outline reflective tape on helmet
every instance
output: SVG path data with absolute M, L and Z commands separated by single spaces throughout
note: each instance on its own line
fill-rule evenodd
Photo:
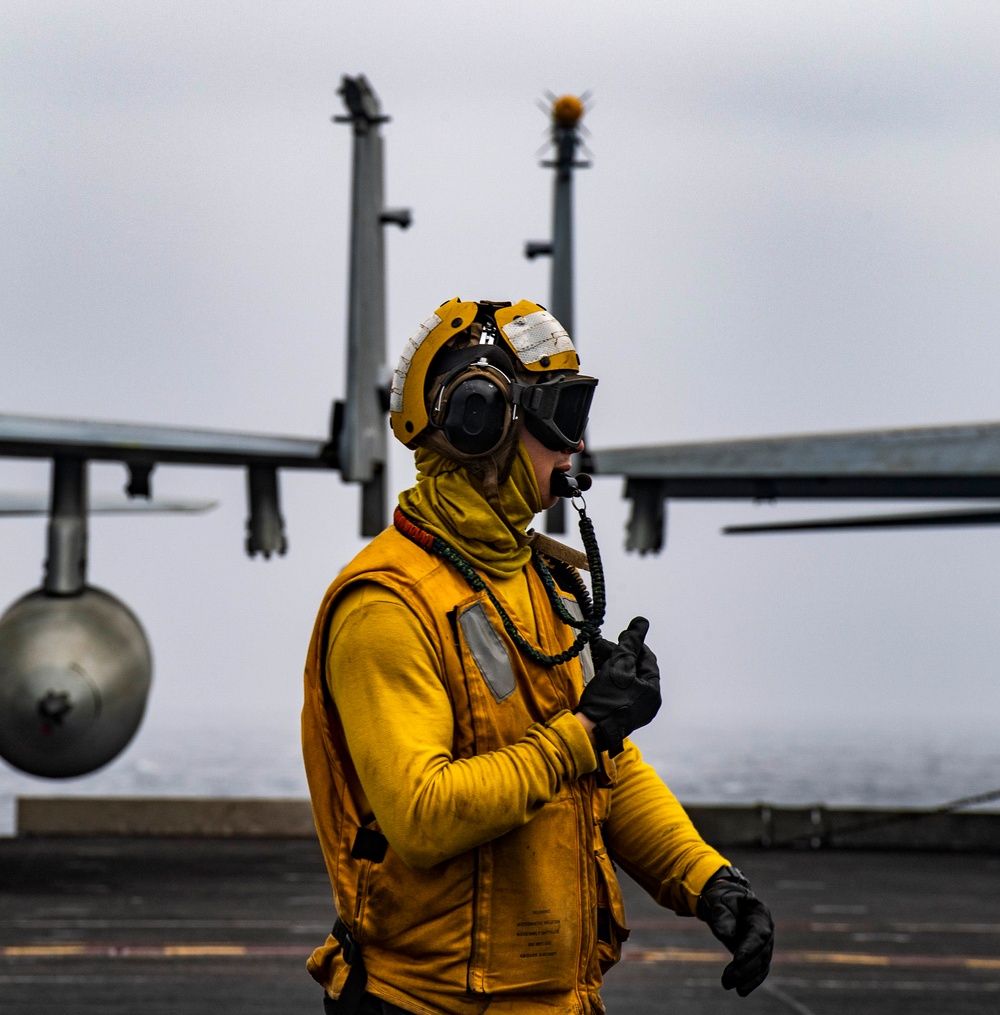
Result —
M 522 363 L 527 366 L 540 362 L 544 358 L 552 359 L 560 354 L 575 351 L 567 331 L 547 310 L 539 311 L 515 318 L 500 329 Z
M 423 342 L 432 331 L 442 323 L 442 319 L 435 313 L 425 320 L 409 339 L 399 360 L 393 376 L 390 393 L 390 411 L 398 413 L 403 410 L 403 390 L 413 357 Z

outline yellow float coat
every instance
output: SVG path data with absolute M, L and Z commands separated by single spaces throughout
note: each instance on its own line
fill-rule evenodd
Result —
M 371 992 L 409 1010 L 438 1015 L 460 1012 L 595 1013 L 603 1010 L 598 994 L 602 970 L 616 961 L 626 921 L 609 854 L 661 903 L 686 916 L 693 913 L 704 882 L 727 860 L 703 842 L 677 801 L 629 740 L 616 762 L 599 765 L 582 726 L 572 714 L 584 683 L 579 659 L 547 670 L 520 653 L 483 593 L 474 593 L 454 567 L 390 529 L 375 539 L 332 584 L 320 609 L 306 665 L 303 748 L 315 819 L 340 915 L 362 946 Z M 549 655 L 570 645 L 573 632 L 559 621 L 532 566 L 491 582 L 520 631 Z M 466 638 L 469 612 L 484 614 L 507 655 L 513 690 L 492 686 Z M 332 997 L 339 995 L 349 970 L 332 935 L 311 957 L 308 968 Z M 350 856 L 360 826 L 382 831 L 390 844 L 382 863 Z M 598 907 L 604 938 L 598 941 Z

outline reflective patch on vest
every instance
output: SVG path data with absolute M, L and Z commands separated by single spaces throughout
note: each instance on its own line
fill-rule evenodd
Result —
M 476 603 L 463 612 L 458 618 L 465 640 L 482 675 L 497 702 L 502 702 L 516 690 L 516 681 L 507 650 L 489 619 L 482 604 Z
M 583 680 L 585 687 L 595 675 L 595 671 L 589 644 L 584 646 L 579 658 L 581 662 L 583 673 Z M 578 602 L 574 599 L 563 597 L 563 601 L 569 613 L 577 620 L 583 620 L 583 614 Z

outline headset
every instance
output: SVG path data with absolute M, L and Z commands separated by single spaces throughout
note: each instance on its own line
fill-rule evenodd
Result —
M 429 395 L 429 417 L 451 446 L 464 456 L 477 457 L 493 454 L 510 439 L 511 429 L 523 409 L 524 426 L 549 450 L 575 450 L 583 438 L 597 379 L 577 374 L 561 374 L 532 384 L 516 381 L 514 364 L 509 354 L 497 344 L 482 343 L 441 352 L 435 371 L 439 378 Z

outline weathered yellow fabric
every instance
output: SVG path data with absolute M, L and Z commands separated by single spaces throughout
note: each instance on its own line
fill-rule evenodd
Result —
M 421 447 L 415 457 L 418 473 L 416 485 L 400 494 L 399 503 L 404 512 L 426 531 L 438 536 L 461 552 L 477 569 L 492 577 L 504 577 L 519 573 L 530 561 L 531 547 L 519 545 L 514 535 L 503 523 L 485 497 L 478 482 L 472 479 L 465 469 L 432 450 Z M 540 494 L 532 465 L 524 446 L 520 442 L 508 480 L 499 487 L 501 506 L 512 525 L 522 533 L 526 530 L 535 514 L 541 510 Z
M 705 880 L 728 861 L 702 841 L 674 797 L 629 741 L 615 763 L 601 766 L 611 779 L 599 781 L 591 743 L 573 714 L 584 684 L 578 659 L 547 670 L 521 655 L 483 593 L 473 593 L 453 567 L 390 529 L 377 538 L 334 581 L 320 609 L 306 666 L 303 749 L 316 825 L 340 914 L 362 945 L 372 993 L 410 1011 L 434 1015 L 516 1009 L 519 1015 L 599 1015 L 601 972 L 614 962 L 628 931 L 610 858 L 617 860 L 662 904 L 692 915 Z M 534 568 L 511 568 L 501 554 L 507 529 L 462 474 L 424 457 L 416 495 L 400 498 L 406 512 L 473 560 L 523 634 L 550 655 L 568 646 L 575 632 L 558 622 Z M 482 609 L 508 656 L 514 691 L 499 699 L 464 636 L 463 616 Z M 522 448 L 506 487 L 518 494 L 504 505 L 517 525 L 539 499 L 533 473 Z M 332 936 L 310 958 L 310 973 L 336 998 L 349 970 Z M 350 855 L 361 826 L 381 831 L 390 844 L 380 864 Z M 596 941 L 598 905 L 609 910 L 613 941 Z M 457 504 L 471 535 L 447 514 Z
M 610 806 L 610 789 L 597 787 L 593 748 L 573 711 L 583 687 L 578 659 L 547 670 L 520 655 L 484 594 L 472 592 L 454 568 L 389 529 L 356 558 L 331 587 L 320 611 L 306 666 L 303 749 L 316 825 L 340 913 L 363 947 L 371 992 L 407 1009 L 445 1015 L 459 1011 L 480 1012 L 495 999 L 516 998 L 527 1015 L 569 1011 L 597 1014 L 603 951 L 595 941 L 600 818 Z M 463 615 L 479 610 L 495 632 L 509 663 L 513 692 L 497 697 L 461 633 Z M 540 647 L 549 655 L 568 647 L 574 633 L 555 618 L 539 576 L 530 568 L 526 576 Z M 332 937 L 312 955 L 308 968 L 331 996 L 338 996 L 348 973 L 339 947 Z M 379 864 L 351 856 L 360 826 L 382 830 L 390 846 Z M 339 604 L 359 586 L 364 590 L 355 609 L 342 618 Z M 323 686 L 326 669 L 333 695 Z
M 398 594 L 370 581 L 349 587 L 331 619 L 327 682 L 342 719 L 351 756 L 371 809 L 385 835 L 408 867 L 428 868 L 526 823 L 559 788 L 550 756 L 540 756 L 533 736 L 496 754 L 454 761 L 454 712 L 439 676 L 436 650 L 407 602 Z M 597 763 L 582 725 L 567 712 L 554 724 L 562 741 L 568 744 L 572 758 L 558 761 L 555 767 L 580 772 L 592 771 Z
M 703 841 L 679 802 L 654 769 L 642 760 L 641 751 L 629 740 L 625 740 L 625 750 L 614 759 L 617 784 L 613 792 L 611 811 L 604 830 L 605 840 L 615 861 L 660 904 L 682 915 L 695 915 L 700 892 L 710 877 L 729 861 Z
M 380 826 L 409 865 L 424 868 L 456 854 L 476 839 L 482 841 L 531 818 L 520 797 L 500 811 L 495 801 L 475 800 L 475 814 L 464 805 L 448 808 L 448 798 L 474 798 L 482 791 L 468 765 L 443 775 L 453 736 L 453 711 L 437 676 L 436 655 L 426 633 L 406 601 L 396 593 L 370 581 L 350 586 L 339 602 L 332 618 L 326 680 L 341 710 L 351 754 Z M 658 903 L 686 916 L 694 913 L 703 883 L 727 861 L 701 841 L 680 803 L 630 739 L 625 741 L 625 751 L 615 759 L 616 784 L 605 834 L 618 862 Z M 558 728 L 585 758 L 586 748 L 564 716 Z M 427 795 L 421 780 L 429 771 L 448 784 Z M 500 593 L 501 600 L 513 616 L 523 616 L 513 598 Z M 408 760 L 405 769 L 393 764 L 397 757 Z M 385 645 L 393 646 L 392 659 L 386 660 Z M 463 810 L 462 822 L 455 821 L 455 810 Z M 352 708 L 352 703 L 364 700 L 365 708 Z M 525 758 L 512 754 L 517 764 L 525 764 Z M 387 762 L 393 777 L 385 778 Z M 521 583 L 513 579 L 506 590 Z

